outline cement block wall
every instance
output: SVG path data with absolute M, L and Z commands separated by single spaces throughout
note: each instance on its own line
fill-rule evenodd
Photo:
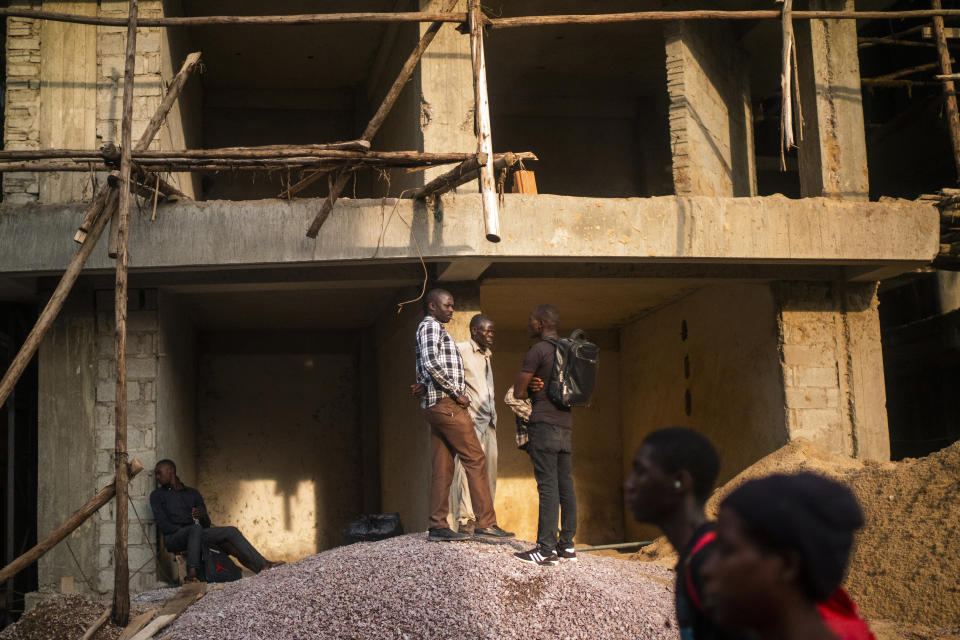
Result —
M 789 440 L 784 415 L 784 396 L 777 353 L 776 303 L 770 289 L 763 284 L 707 286 L 624 327 L 620 333 L 620 388 L 623 474 L 629 473 L 633 455 L 646 433 L 669 425 L 686 426 L 702 432 L 718 447 L 722 460 L 720 483 Z M 637 525 L 627 516 L 626 537 L 631 540 L 646 540 L 655 532 Z

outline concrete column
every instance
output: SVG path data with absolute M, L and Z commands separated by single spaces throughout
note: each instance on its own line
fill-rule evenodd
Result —
M 677 195 L 703 195 L 723 197 L 756 195 L 756 173 L 749 82 L 743 54 L 737 45 L 733 25 L 692 21 L 673 24 L 667 28 L 665 36 L 668 93 L 670 100 L 669 118 L 673 167 L 674 190 Z
M 802 140 L 799 144 L 799 162 L 802 196 L 807 197 L 828 196 L 867 198 L 869 193 L 867 160 L 856 29 L 855 21 L 846 20 L 795 21 L 801 102 L 804 122 Z M 810 10 L 854 10 L 854 0 L 809 0 Z
M 890 449 L 886 411 L 882 353 L 875 283 L 779 283 L 773 287 L 778 306 L 779 347 L 786 402 L 786 422 L 790 438 L 803 437 L 816 442 L 834 453 L 850 455 L 862 459 L 889 461 Z
M 6 97 L 4 105 L 5 116 L 3 130 L 4 148 L 11 150 L 38 149 L 40 139 L 40 40 L 42 20 L 7 17 L 6 52 Z M 36 202 L 39 191 L 39 174 L 32 172 L 2 174 L 4 200 L 5 204 L 22 204 Z M 10 2 L 11 7 L 39 10 L 43 6 L 40 0 Z
M 428 152 L 475 151 L 477 144 L 474 128 L 474 101 L 472 68 L 469 37 L 457 32 L 453 25 L 445 25 L 438 33 L 421 60 L 420 79 L 420 123 L 422 139 L 422 151 Z M 440 11 L 447 0 L 419 0 L 420 11 Z M 451 168 L 447 166 L 423 171 L 424 180 L 428 181 Z M 466 11 L 467 0 L 460 0 L 454 11 Z M 476 184 L 471 182 L 459 189 L 476 192 Z M 420 26 L 420 35 L 425 32 L 429 25 L 423 22 Z

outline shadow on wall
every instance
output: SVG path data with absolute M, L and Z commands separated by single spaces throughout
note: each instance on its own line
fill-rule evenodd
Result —
M 204 495 L 214 524 L 237 525 L 267 557 L 294 559 L 340 544 L 340 530 L 361 511 L 363 494 L 359 404 L 360 400 L 359 341 L 357 334 L 291 334 L 233 333 L 201 336 L 198 447 L 198 488 Z

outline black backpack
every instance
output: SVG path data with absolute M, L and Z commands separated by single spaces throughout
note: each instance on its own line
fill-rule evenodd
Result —
M 588 406 L 595 387 L 598 367 L 599 349 L 596 345 L 588 341 L 583 331 L 575 330 L 568 338 L 552 339 L 548 341 L 555 345 L 555 360 L 551 377 L 546 389 L 548 398 L 555 404 L 561 407 Z
M 229 555 L 213 547 L 209 547 L 204 551 L 203 556 L 204 567 L 203 576 L 204 581 L 209 583 L 216 582 L 229 582 L 238 580 L 242 578 L 242 570 L 234 564 Z

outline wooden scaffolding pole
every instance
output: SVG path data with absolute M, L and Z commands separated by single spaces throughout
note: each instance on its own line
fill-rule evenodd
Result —
M 354 13 L 328 13 L 281 15 L 241 16 L 208 16 L 186 17 L 144 18 L 138 21 L 140 27 L 190 27 L 216 25 L 264 25 L 287 26 L 347 23 L 400 23 L 423 22 L 446 22 L 463 23 L 466 19 L 465 13 L 411 12 L 356 12 Z M 107 26 L 127 26 L 127 19 L 98 16 L 89 16 L 14 8 L 0 8 L 0 16 L 39 19 L 80 24 Z
M 484 154 L 479 154 L 475 157 L 466 160 L 456 167 L 440 175 L 424 185 L 405 195 L 405 198 L 418 199 L 441 195 L 477 178 L 480 167 L 487 163 Z M 535 161 L 539 159 L 532 152 L 496 154 L 493 166 L 494 174 L 510 168 L 522 161 Z
M 0 571 L 0 585 L 35 562 L 77 528 L 115 496 L 116 479 L 102 489 L 36 545 L 18 557 Z M 128 474 L 130 478 L 134 477 L 144 468 L 139 460 L 134 459 L 129 465 Z
M 470 0 L 468 11 L 475 100 L 475 131 L 477 138 L 477 153 L 485 157 L 485 162 L 479 166 L 479 185 L 481 193 L 486 239 L 491 242 L 500 242 L 500 230 L 498 200 L 494 176 L 492 134 L 487 85 L 483 37 L 484 16 L 482 12 L 480 0 Z
M 116 474 L 116 522 L 114 586 L 112 620 L 119 626 L 126 626 L 129 620 L 130 601 L 129 597 L 128 534 L 128 491 L 129 479 L 127 471 L 127 381 L 126 358 L 127 276 L 129 256 L 129 231 L 131 158 L 132 144 L 132 109 L 134 93 L 136 44 L 138 16 L 138 0 L 129 0 L 129 6 L 121 129 L 120 190 L 116 217 L 117 249 L 115 288 L 115 351 L 116 373 L 116 446 L 115 450 Z
M 946 110 L 957 174 L 957 181 L 960 182 L 960 112 L 956 95 L 955 82 L 951 79 L 942 80 Z M 934 16 L 933 21 L 933 28 L 936 40 L 941 75 L 949 76 L 953 74 L 950 54 L 945 34 L 944 21 L 942 16 Z M 941 0 L 931 0 L 931 5 L 935 11 L 942 8 Z
M 169 111 L 180 94 L 191 73 L 199 62 L 201 57 L 201 52 L 193 52 L 188 55 L 179 71 L 168 88 L 160 106 L 153 115 L 139 141 L 133 151 L 145 151 L 154 137 L 158 132 Z M 121 143 L 129 145 L 129 139 Z M 123 99 L 126 101 L 126 90 Z
M 26 339 L 0 382 L 0 407 L 4 404 L 28 364 L 37 350 L 44 337 L 56 318 L 104 229 L 109 218 L 109 211 L 105 211 L 111 189 L 105 187 L 92 203 L 85 217 L 92 221 L 88 231 L 86 241 L 72 259 L 30 333 Z
M 443 24 L 441 21 L 435 21 L 429 26 L 404 64 L 377 111 L 371 119 L 361 136 L 361 140 L 372 141 L 376 134 L 395 104 L 403 88 L 409 81 L 423 54 Z M 322 225 L 330 214 L 337 199 L 350 179 L 350 172 L 340 171 L 333 182 L 327 197 L 306 233 L 307 237 L 315 239 Z M 444 15 L 452 10 L 458 0 L 450 0 L 444 7 Z M 292 196 L 295 188 L 302 189 L 301 183 L 319 179 L 319 175 L 302 181 L 289 190 Z

